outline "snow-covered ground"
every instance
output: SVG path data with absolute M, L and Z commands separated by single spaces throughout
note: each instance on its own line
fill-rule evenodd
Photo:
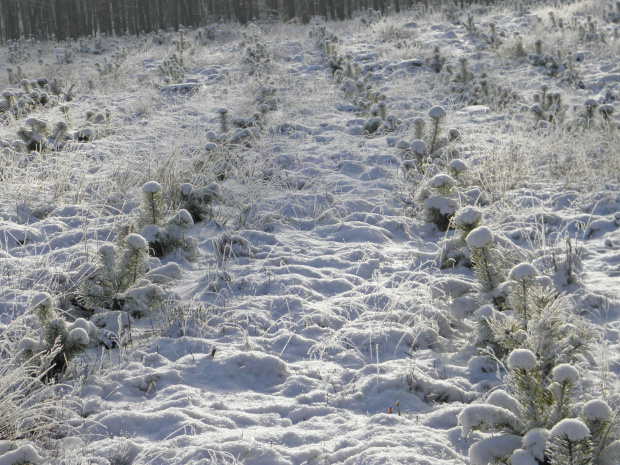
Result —
M 482 433 L 463 437 L 457 418 L 466 405 L 483 401 L 489 390 L 502 385 L 506 369 L 479 355 L 474 311 L 491 302 L 473 273 L 466 244 L 452 228 L 445 232 L 428 220 L 430 205 L 446 215 L 475 205 L 509 266 L 528 261 L 572 300 L 571 312 L 592 336 L 590 355 L 580 360 L 577 403 L 602 398 L 614 409 L 619 407 L 620 341 L 620 158 L 617 104 L 620 81 L 618 25 L 604 3 L 592 0 L 557 7 L 531 7 L 524 11 L 492 7 L 450 12 L 409 11 L 367 25 L 359 19 L 324 25 L 327 31 L 299 25 L 218 26 L 215 39 L 199 45 L 192 30 L 185 35 L 190 47 L 183 51 L 184 85 L 164 81 L 159 65 L 177 51 L 175 32 L 139 39 L 104 39 L 105 52 L 98 56 L 74 43 L 71 57 L 47 44 L 20 44 L 22 78 L 57 77 L 76 84 L 71 101 L 34 108 L 18 118 L 7 117 L 0 134 L 8 147 L 0 155 L 0 302 L 4 367 L 10 371 L 23 338 L 37 336 L 31 302 L 39 292 L 50 292 L 58 311 L 70 322 L 84 316 L 97 325 L 99 342 L 73 360 L 63 380 L 66 409 L 52 437 L 0 442 L 0 465 L 24 458 L 32 463 L 161 464 L 245 463 L 250 464 L 469 464 L 469 449 Z M 97 265 L 97 250 L 121 236 L 122 225 L 141 216 L 144 183 L 157 180 L 172 217 L 179 209 L 182 183 L 219 192 L 203 219 L 186 232 L 195 245 L 149 261 L 151 270 L 176 262 L 183 274 L 162 285 L 165 299 L 151 313 L 130 323 L 120 311 L 98 308 L 93 315 L 77 303 Z M 74 139 L 36 153 L 11 144 L 31 116 L 51 126 L 64 120 Z M 428 112 L 438 105 L 445 109 L 438 142 L 427 138 L 421 164 L 411 147 L 420 117 L 429 131 L 437 121 Z M 217 139 L 224 129 L 233 134 L 235 118 L 249 118 L 257 112 L 259 122 L 234 146 Z M 359 97 L 377 91 L 384 95 L 364 110 Z M 457 184 L 441 192 L 445 179 L 437 174 L 451 174 Z M 373 132 L 371 108 L 377 106 L 380 129 Z M 226 108 L 229 128 L 221 128 L 219 108 Z M 119 63 L 107 72 L 97 72 L 96 64 Z M 3 74 L 0 87 L 18 93 Z M 544 54 L 533 56 L 536 40 L 541 39 Z M 323 45 L 335 33 L 334 50 Z M 330 67 L 341 56 L 340 73 Z

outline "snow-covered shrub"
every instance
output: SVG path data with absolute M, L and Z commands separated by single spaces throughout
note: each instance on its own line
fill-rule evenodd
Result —
M 584 408 L 585 422 L 576 418 L 574 406 L 575 388 L 579 373 L 573 365 L 565 364 L 558 365 L 553 369 L 552 377 L 546 376 L 538 358 L 532 351 L 525 349 L 514 349 L 507 359 L 508 373 L 506 379 L 506 390 L 495 390 L 485 399 L 485 403 L 466 406 L 458 417 L 463 436 L 467 436 L 473 429 L 497 433 L 494 437 L 483 439 L 470 448 L 470 459 L 473 465 L 486 465 L 492 463 L 503 463 L 515 465 L 546 463 L 557 464 L 576 464 L 593 465 L 601 462 L 593 459 L 593 451 L 598 450 L 599 457 L 604 452 L 611 453 L 616 448 L 614 435 L 604 437 L 608 430 L 610 410 L 603 401 L 590 401 Z M 571 453 L 575 454 L 578 449 L 582 461 L 571 461 Z M 506 447 L 495 447 L 501 442 Z M 597 433 L 591 433 L 595 428 Z
M 57 346 L 53 351 L 47 354 L 39 351 L 38 363 L 16 363 L 15 358 L 5 357 L 0 358 L 0 437 L 4 444 L 25 439 L 37 445 L 44 445 L 57 436 L 62 428 L 66 434 L 70 421 L 76 419 L 72 412 L 75 403 L 71 400 L 72 392 L 69 386 L 45 382 L 46 374 L 59 350 Z M 36 454 L 26 451 L 35 449 L 28 443 L 17 449 L 19 453 L 10 458 L 3 453 L 3 459 L 12 460 L 5 463 L 24 463 L 17 461 L 26 457 L 34 460 Z M 14 337 L 10 329 L 4 328 L 0 333 L 0 341 L 3 347 L 14 344 Z
M 441 55 L 440 47 L 435 45 L 433 55 L 426 60 L 426 66 L 430 67 L 436 73 L 440 73 L 444 66 L 446 62 L 446 58 Z
M 550 432 L 551 440 L 550 451 L 550 464 L 555 465 L 565 464 L 576 465 L 591 465 L 590 432 L 585 424 L 581 421 L 577 419 L 564 419 L 553 427 Z
M 141 233 L 148 243 L 149 253 L 154 256 L 160 258 L 178 249 L 182 249 L 188 257 L 195 256 L 197 252 L 195 240 L 186 237 L 186 232 L 195 224 L 191 213 L 184 209 L 180 210 L 173 216 L 164 222 L 164 215 L 166 207 L 161 185 L 155 181 L 151 181 L 144 184 L 142 189 L 144 197 L 144 203 L 142 209 L 140 225 L 142 226 Z M 191 206 L 196 214 L 202 214 L 206 205 L 200 205 L 201 202 L 206 201 L 208 197 L 207 192 L 198 192 L 193 197 L 191 186 L 185 186 L 188 195 L 182 195 L 183 200 Z
M 257 74 L 268 73 L 270 69 L 270 59 L 267 53 L 266 45 L 264 44 L 261 30 L 257 27 L 252 27 L 243 32 L 243 40 L 240 45 L 240 48 L 246 51 L 245 62 L 250 66 L 249 75 L 252 76 Z M 334 55 L 335 53 L 330 54 Z
M 185 73 L 183 61 L 182 57 L 177 56 L 174 52 L 170 57 L 162 62 L 158 67 L 159 70 L 165 84 L 179 84 L 185 82 Z
M 18 128 L 17 133 L 18 137 L 23 141 L 27 149 L 33 151 L 41 151 L 47 149 L 53 149 L 61 146 L 67 139 L 68 127 L 66 123 L 62 121 L 58 122 L 53 128 L 45 120 L 32 117 L 25 120 L 25 125 Z
M 571 301 L 565 295 L 553 299 L 542 307 L 532 306 L 537 309 L 529 315 L 525 326 L 522 318 L 512 313 L 505 314 L 502 319 L 490 319 L 489 324 L 493 333 L 493 341 L 505 351 L 517 348 L 526 348 L 535 353 L 539 360 L 540 369 L 546 377 L 558 363 L 573 363 L 582 361 L 589 353 L 592 336 L 584 322 L 571 314 L 570 309 Z
M 83 352 L 89 346 L 97 331 L 95 325 L 81 318 L 70 324 L 54 310 L 51 296 L 46 293 L 39 293 L 32 300 L 33 311 L 37 319 L 38 327 L 36 338 L 29 337 L 21 339 L 19 347 L 29 363 L 34 362 L 40 364 L 44 360 L 48 364 L 45 379 L 56 378 L 65 372 L 70 361 Z
M 115 247 L 111 244 L 102 245 L 98 251 L 99 263 L 97 271 L 94 276 L 85 283 L 76 299 L 83 306 L 91 310 L 98 308 L 129 311 L 135 314 L 143 314 L 152 310 L 162 303 L 163 291 L 159 286 L 143 279 L 149 269 L 148 262 L 148 243 L 144 237 L 133 233 L 128 235 Z
M 194 188 L 190 183 L 186 183 L 181 186 L 181 207 L 189 212 L 194 222 L 201 221 L 211 216 L 212 216 L 212 203 L 219 195 L 219 188 L 218 184 L 214 183 L 202 188 Z

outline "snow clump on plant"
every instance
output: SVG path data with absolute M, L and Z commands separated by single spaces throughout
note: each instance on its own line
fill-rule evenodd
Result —
M 567 419 L 562 420 L 553 427 L 550 432 L 551 435 L 562 439 L 566 439 L 574 442 L 584 440 L 590 436 L 590 432 L 587 426 L 581 421 L 577 419 Z
M 466 240 L 467 244 L 471 247 L 476 247 L 478 248 L 483 247 L 493 242 L 493 235 L 491 231 L 486 227 L 482 226 L 477 228 L 472 231 L 467 235 Z
M 527 349 L 516 349 L 511 352 L 508 358 L 508 364 L 509 368 L 514 369 L 522 369 L 527 372 L 534 368 L 537 362 L 536 357 L 534 353 Z
M 575 383 L 579 377 L 579 373 L 577 369 L 573 366 L 569 364 L 561 364 L 556 366 L 553 370 L 553 374 L 554 380 L 560 383 L 570 382 L 571 383 Z
M 595 399 L 588 402 L 584 405 L 583 410 L 584 417 L 588 420 L 593 422 L 596 421 L 609 421 L 610 415 L 612 411 L 608 404 L 602 400 Z
M 509 278 L 515 281 L 520 281 L 528 279 L 532 279 L 536 277 L 538 273 L 535 267 L 528 263 L 520 263 L 512 268 L 509 274 Z

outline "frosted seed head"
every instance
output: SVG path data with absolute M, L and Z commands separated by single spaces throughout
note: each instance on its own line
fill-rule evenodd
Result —
M 583 408 L 583 413 L 586 419 L 590 421 L 609 421 L 612 410 L 606 402 L 602 400 L 596 399 L 597 400 L 592 400 L 586 403 Z
M 478 248 L 483 247 L 493 242 L 493 234 L 487 227 L 483 226 L 477 228 L 472 231 L 467 235 L 466 240 L 468 246 Z
M 158 182 L 154 181 L 149 181 L 143 185 L 142 190 L 143 193 L 147 194 L 160 192 L 162 188 L 162 187 Z
M 514 369 L 522 369 L 528 372 L 536 366 L 537 362 L 536 357 L 534 353 L 527 349 L 516 349 L 511 352 L 508 358 L 508 364 L 509 368 Z
M 561 439 L 565 439 L 571 441 L 580 441 L 590 437 L 590 432 L 587 426 L 581 421 L 577 419 L 564 419 L 555 425 L 550 432 L 551 435 Z

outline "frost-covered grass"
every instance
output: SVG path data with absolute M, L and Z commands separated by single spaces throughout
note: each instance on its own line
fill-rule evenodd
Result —
M 221 23 L 215 39 L 200 45 L 189 30 L 178 83 L 158 67 L 166 60 L 181 63 L 173 32 L 152 37 L 103 39 L 104 54 L 73 52 L 71 63 L 60 64 L 63 48 L 53 44 L 24 45 L 32 57 L 20 64 L 22 79 L 63 78 L 66 90 L 74 82 L 73 99 L 60 94 L 57 104 L 13 107 L 2 114 L 0 160 L 0 463 L 198 464 L 203 463 L 291 464 L 354 463 L 487 464 L 498 458 L 514 465 L 569 462 L 578 451 L 583 464 L 612 464 L 618 451 L 620 297 L 615 283 L 620 275 L 618 44 L 612 15 L 602 1 L 590 0 L 568 5 L 490 6 L 465 11 L 418 8 L 369 23 L 370 16 L 315 27 L 290 24 L 239 26 Z M 29 117 L 68 127 L 66 139 L 32 134 L 30 141 L 48 139 L 39 153 L 13 143 Z M 35 318 L 37 298 L 49 292 L 54 308 L 47 318 Z M 0 87 L 26 100 L 27 95 L 2 72 Z M 533 57 L 536 39 L 553 58 Z M 72 330 L 52 341 L 51 325 Z M 79 351 L 66 346 L 76 339 Z

